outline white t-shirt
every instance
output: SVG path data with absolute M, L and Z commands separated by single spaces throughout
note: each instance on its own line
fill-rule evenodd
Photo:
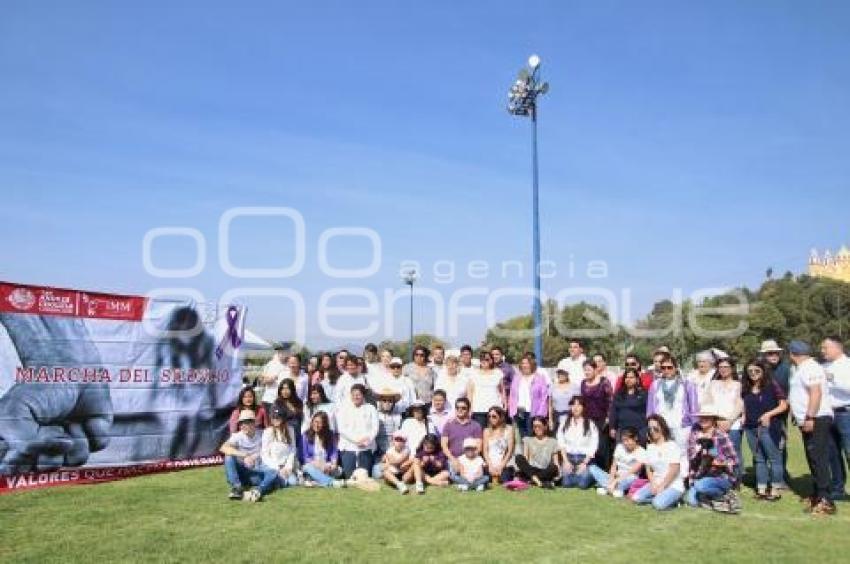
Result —
M 573 420 L 567 427 L 566 423 L 560 426 L 556 434 L 556 436 L 559 446 L 566 454 L 575 455 L 583 455 L 586 457 L 590 457 L 594 456 L 598 448 L 598 429 L 593 421 L 588 421 L 588 431 L 585 435 L 584 423 Z
M 586 360 L 586 356 L 582 354 L 576 359 L 572 359 L 570 356 L 559 361 L 557 365 L 557 369 L 562 369 L 568 371 L 570 382 L 579 382 L 584 378 L 583 365 Z M 557 378 L 553 373 L 553 378 Z
M 461 467 L 461 475 L 468 480 L 473 480 L 483 474 L 484 460 L 480 455 L 470 459 L 465 453 L 461 456 L 457 458 Z
M 527 377 L 523 375 L 515 376 L 519 379 L 517 403 L 517 407 L 526 411 L 526 412 L 530 412 L 532 403 L 531 396 L 531 383 L 534 377 L 534 375 Z
M 700 374 L 698 370 L 695 370 L 690 373 L 687 378 L 696 388 L 699 405 L 703 405 L 705 402 L 706 393 L 707 393 L 711 382 L 715 372 L 714 369 L 710 369 L 705 375 Z
M 470 378 L 470 380 L 474 386 L 474 394 L 471 399 L 472 409 L 472 413 L 486 413 L 492 406 L 502 406 L 502 397 L 500 391 L 500 387 L 503 377 L 503 372 L 497 368 L 487 373 L 479 371 L 475 371 Z
M 262 454 L 261 456 L 263 464 L 271 468 L 276 469 L 283 466 L 292 471 L 294 465 L 296 450 L 294 439 L 291 443 L 287 443 L 282 440 L 275 440 L 274 429 L 270 428 L 266 428 L 263 432 L 262 439 Z
M 840 358 L 830 363 L 823 364 L 829 388 L 832 408 L 846 407 L 850 406 L 850 357 L 843 355 Z
M 816 386 L 820 386 L 823 393 L 821 399 L 818 411 L 815 417 L 828 416 L 833 416 L 829 390 L 827 388 L 826 372 L 813 358 L 808 358 L 792 370 L 790 381 L 789 402 L 791 410 L 797 425 L 802 425 L 805 420 L 809 397 L 809 388 Z
M 265 403 L 272 403 L 276 400 L 278 393 L 278 387 L 280 383 L 284 378 L 289 376 L 289 371 L 288 366 L 280 362 L 276 355 L 266 364 L 263 370 L 263 378 L 274 377 L 275 379 L 272 383 L 264 384 L 264 389 L 261 401 Z
M 720 380 L 713 380 L 709 386 L 706 398 L 710 398 L 709 403 L 712 403 L 717 411 L 724 419 L 731 421 L 730 430 L 741 430 L 741 411 L 742 407 L 741 390 L 741 384 L 736 381 L 727 382 Z M 738 416 L 733 422 L 732 417 L 738 411 Z
M 408 447 L 415 452 L 419 447 L 422 440 L 428 433 L 428 427 L 427 422 L 421 422 L 411 417 L 407 419 L 402 423 L 400 431 L 406 437 Z
M 335 397 L 333 400 L 337 407 L 351 403 L 350 391 L 353 385 L 358 383 L 366 386 L 367 384 L 365 377 L 361 374 L 355 378 L 347 373 L 343 373 L 337 381 L 334 391 Z
M 680 470 L 679 474 L 669 487 L 681 491 L 685 490 L 683 477 L 683 473 L 687 471 L 681 467 L 682 463 L 682 453 L 680 448 L 674 441 L 670 440 L 658 445 L 654 443 L 650 443 L 646 450 L 646 465 L 652 469 L 655 483 L 662 483 L 667 474 L 670 465 L 676 463 L 680 464 Z
M 253 455 L 260 454 L 262 445 L 262 435 L 259 431 L 255 431 L 253 437 L 249 437 L 244 431 L 238 431 L 230 436 L 227 441 L 227 444 L 239 450 L 247 455 Z
M 358 452 L 376 449 L 375 439 L 378 432 L 378 414 L 374 406 L 365 403 L 357 407 L 349 401 L 341 406 L 337 412 L 337 423 L 339 435 L 339 450 Z M 369 443 L 363 447 L 359 446 L 355 443 L 362 438 L 368 439 Z
M 619 477 L 630 475 L 632 467 L 636 464 L 646 464 L 646 451 L 642 446 L 637 446 L 632 452 L 628 452 L 622 444 L 618 444 L 615 449 L 613 459 L 616 465 L 616 472 Z
M 468 375 L 459 372 L 455 377 L 450 377 L 444 369 L 437 377 L 434 388 L 436 390 L 441 389 L 446 392 L 447 406 L 451 406 L 449 410 L 452 410 L 456 400 L 461 397 L 466 397 L 468 381 Z

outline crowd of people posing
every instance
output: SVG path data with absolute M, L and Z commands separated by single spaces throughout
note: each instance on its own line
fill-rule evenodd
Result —
M 476 363 L 469 345 L 448 353 L 441 347 L 415 347 L 410 364 L 369 343 L 362 358 L 344 351 L 309 359 L 304 365 L 299 355 L 278 350 L 255 384 L 243 387 L 230 420 L 230 436 L 221 447 L 231 498 L 257 501 L 277 487 L 343 487 L 384 481 L 403 494 L 452 485 L 461 491 L 482 491 L 496 484 L 511 490 L 595 487 L 598 494 L 627 499 L 665 511 L 683 504 L 730 513 L 739 513 L 744 464 L 742 442 L 747 440 L 755 469 L 754 498 L 768 502 L 778 500 L 788 488 L 786 440 L 789 425 L 799 427 L 814 485 L 812 495 L 804 498 L 806 510 L 817 516 L 835 514 L 835 501 L 845 497 L 845 459 L 850 453 L 850 363 L 839 338 L 826 338 L 820 345 L 824 363 L 819 365 L 809 344 L 793 340 L 785 350 L 769 340 L 743 365 L 717 349 L 696 354 L 695 369 L 686 373 L 665 347 L 656 350 L 646 371 L 637 356 L 627 355 L 622 373 L 611 372 L 603 354 L 585 356 L 582 342 L 571 341 L 569 357 L 559 362 L 553 375 L 538 366 L 534 354 L 527 353 L 513 366 L 497 346 L 480 352 Z

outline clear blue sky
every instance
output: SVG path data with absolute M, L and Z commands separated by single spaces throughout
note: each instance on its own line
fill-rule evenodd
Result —
M 527 285 L 531 275 L 501 277 L 501 260 L 530 261 L 530 125 L 505 113 L 506 89 L 530 52 L 539 53 L 552 90 L 541 103 L 540 140 L 543 256 L 557 264 L 557 277 L 543 281 L 546 292 L 590 284 L 633 292 L 632 319 L 677 288 L 758 284 L 766 269 L 803 271 L 809 249 L 850 243 L 846 200 L 850 189 L 850 4 L 842 1 L 761 1 L 341 2 L 3 2 L 0 21 L 0 280 L 136 293 L 158 287 L 192 286 L 212 298 L 235 286 L 292 288 L 302 293 L 310 314 L 324 291 L 341 284 L 319 272 L 316 248 L 323 229 L 359 225 L 378 231 L 383 242 L 380 272 L 366 279 L 343 282 L 378 293 L 399 287 L 397 269 L 404 258 L 423 263 L 423 284 L 445 295 L 466 286 L 515 287 Z M 231 206 L 284 205 L 299 210 L 306 223 L 307 259 L 302 273 L 286 280 L 232 280 L 219 268 L 217 226 L 220 215 Z M 204 233 L 208 245 L 205 271 L 190 280 L 159 280 L 144 273 L 141 248 L 145 231 L 157 226 L 190 226 Z M 231 245 L 234 262 L 246 266 L 285 264 L 292 258 L 291 227 L 277 219 L 235 221 Z M 267 338 L 291 337 L 291 308 L 278 300 L 249 298 L 250 325 Z M 154 261 L 165 268 L 192 264 L 193 245 L 174 237 L 154 244 Z M 370 256 L 362 238 L 332 243 L 329 260 L 336 266 L 362 266 Z M 454 342 L 479 341 L 486 325 L 481 317 L 465 316 Z M 407 307 L 402 301 L 391 323 L 374 336 L 406 337 Z M 436 284 L 431 268 L 438 259 L 456 262 L 458 275 L 452 284 Z M 464 274 L 469 260 L 488 260 L 493 271 L 482 281 Z M 588 260 L 607 262 L 608 277 L 600 281 L 584 277 Z M 501 318 L 527 310 L 526 298 L 500 301 Z M 417 300 L 417 329 L 429 329 L 432 307 Z M 315 320 L 308 317 L 307 344 L 327 344 Z M 483 298 L 469 298 L 463 305 L 483 305 Z

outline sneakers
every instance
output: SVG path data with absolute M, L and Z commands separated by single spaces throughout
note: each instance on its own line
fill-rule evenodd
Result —
M 601 496 L 604 496 L 608 494 L 608 492 L 607 488 L 602 487 L 598 487 L 597 489 L 596 487 L 596 493 Z
M 467 492 L 469 488 L 468 485 L 464 484 L 458 484 L 457 486 L 457 490 L 461 492 Z
M 398 483 L 396 487 L 397 487 L 398 491 L 403 495 L 409 493 L 409 489 L 406 485 L 402 483 Z
M 624 497 L 624 493 L 623 491 L 619 489 L 615 489 L 612 493 L 612 497 L 617 498 L 622 498 Z
M 537 486 L 542 488 L 542 483 L 539 477 L 535 475 L 536 476 L 532 476 L 532 482 Z
M 230 500 L 241 500 L 243 497 L 243 489 L 240 487 L 233 487 L 230 491 L 229 496 L 228 496 Z
M 425 493 L 425 489 L 424 484 L 420 482 L 420 483 L 416 483 L 415 490 L 417 494 L 423 494 Z
M 345 488 L 347 483 L 343 480 L 336 479 L 332 481 L 332 487 L 338 489 Z
M 258 502 L 263 498 L 261 493 L 258 488 L 254 488 L 244 493 L 243 498 L 245 501 L 252 502 Z
M 485 491 L 486 487 L 486 485 L 485 484 L 481 484 L 476 487 L 476 491 L 481 492 Z

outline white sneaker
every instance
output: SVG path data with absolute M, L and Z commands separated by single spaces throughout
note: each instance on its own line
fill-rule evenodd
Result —
M 335 479 L 332 483 L 332 487 L 338 489 L 345 488 L 346 484 L 344 480 Z
M 403 495 L 408 493 L 408 488 L 405 484 L 401 483 L 400 482 L 397 486 L 398 491 Z
M 601 496 L 604 496 L 608 494 L 608 490 L 606 488 L 602 487 L 598 487 L 596 490 L 596 493 Z
M 254 488 L 244 493 L 243 500 L 251 502 L 257 502 L 261 500 L 262 496 L 261 492 L 258 489 Z
M 417 495 L 418 494 L 424 494 L 425 492 L 424 484 L 420 483 L 417 483 L 415 487 Z
M 624 497 L 624 493 L 622 490 L 616 489 L 612 492 L 612 496 L 615 498 L 622 498 Z
M 485 491 L 486 487 L 485 484 L 481 484 L 476 487 L 476 491 L 481 492 Z
M 457 490 L 461 492 L 465 492 L 469 490 L 468 485 L 462 484 L 458 484 L 457 486 Z

